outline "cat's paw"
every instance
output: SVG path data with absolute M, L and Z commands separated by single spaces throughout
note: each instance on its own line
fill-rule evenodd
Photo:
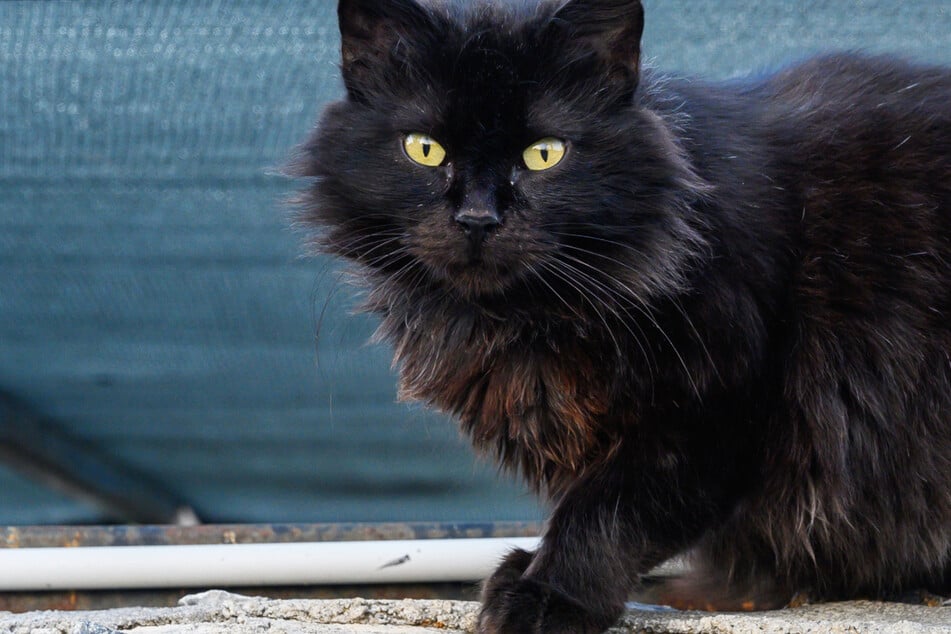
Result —
M 533 554 L 521 549 L 514 549 L 506 556 L 489 579 L 484 582 L 482 592 L 482 600 L 483 604 L 495 601 L 497 596 L 507 591 L 518 582 L 531 563 Z
M 531 560 L 531 555 L 521 550 L 510 555 L 486 584 L 483 594 L 483 606 L 479 616 L 477 632 L 481 634 L 598 634 L 610 627 L 617 618 L 616 614 L 611 616 L 594 614 L 578 601 L 550 586 L 530 578 L 523 578 L 522 574 Z

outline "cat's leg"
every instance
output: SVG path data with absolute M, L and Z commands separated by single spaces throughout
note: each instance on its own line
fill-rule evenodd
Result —
M 635 470 L 628 465 L 614 464 L 580 479 L 563 495 L 554 512 L 539 550 L 534 555 L 519 550 L 510 555 L 485 585 L 478 631 L 484 634 L 511 634 L 527 632 L 595 634 L 609 628 L 622 613 L 626 600 L 639 583 L 641 575 L 661 561 L 685 549 L 717 519 L 716 507 L 694 478 L 674 466 L 669 469 Z

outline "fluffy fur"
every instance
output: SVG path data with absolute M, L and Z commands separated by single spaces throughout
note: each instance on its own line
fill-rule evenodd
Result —
M 673 555 L 691 553 L 697 576 L 653 588 L 653 596 L 681 605 L 780 607 L 799 591 L 820 599 L 886 594 L 917 588 L 945 590 L 951 573 L 951 71 L 880 57 L 835 55 L 814 59 L 764 79 L 727 85 L 672 80 L 641 69 L 639 47 L 644 14 L 637 0 L 572 0 L 542 3 L 479 4 L 404 0 L 341 0 L 342 68 L 348 98 L 330 106 L 297 160 L 297 175 L 314 178 L 301 203 L 304 220 L 319 229 L 318 248 L 351 260 L 369 292 L 366 309 L 380 316 L 379 338 L 394 345 L 402 398 L 420 400 L 455 416 L 476 446 L 525 476 L 555 507 L 538 552 L 514 552 L 486 584 L 480 632 L 599 632 L 612 624 L 649 569 Z M 531 172 L 520 161 L 523 148 L 549 135 L 566 140 L 566 158 L 550 171 Z M 429 133 L 447 149 L 447 162 L 435 169 L 412 163 L 402 151 L 404 133 Z M 472 209 L 499 219 L 476 241 L 458 218 Z

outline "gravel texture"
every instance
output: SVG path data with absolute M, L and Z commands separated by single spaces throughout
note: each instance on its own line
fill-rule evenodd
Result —
M 35 612 L 23 614 L 0 613 L 0 631 L 15 634 L 112 634 L 119 632 L 150 634 L 180 632 L 200 634 L 250 633 L 353 634 L 406 634 L 426 632 L 457 634 L 473 632 L 478 604 L 471 602 L 420 600 L 389 601 L 356 599 L 336 600 L 277 600 L 237 595 L 219 590 L 184 597 L 176 608 L 129 608 L 92 612 Z M 763 613 L 718 614 L 630 609 L 614 632 L 635 634 L 821 634 L 899 634 L 951 632 L 951 608 L 872 602 L 852 602 L 820 605 Z

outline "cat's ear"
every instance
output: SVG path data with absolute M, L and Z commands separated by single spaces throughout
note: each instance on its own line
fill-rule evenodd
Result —
M 640 46 L 644 23 L 643 6 L 639 0 L 568 0 L 555 12 L 553 24 L 568 29 L 570 38 L 596 53 L 607 65 L 611 72 L 619 75 L 631 84 L 631 89 L 637 86 L 640 69 Z
M 380 75 L 386 72 L 384 63 L 398 52 L 399 43 L 429 21 L 426 12 L 413 0 L 339 0 L 338 15 L 341 38 L 342 73 L 347 90 L 351 97 L 362 99 Z

